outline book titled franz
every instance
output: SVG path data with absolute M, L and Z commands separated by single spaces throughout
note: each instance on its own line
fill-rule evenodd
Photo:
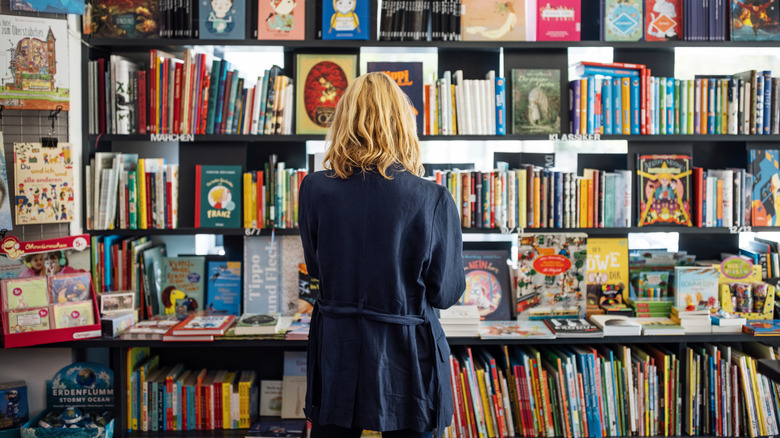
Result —
M 241 166 L 230 166 L 196 165 L 195 227 L 236 228 L 240 227 L 242 211 L 240 207 L 242 170 Z

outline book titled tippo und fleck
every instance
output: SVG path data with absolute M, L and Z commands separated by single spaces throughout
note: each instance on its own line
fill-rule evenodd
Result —
M 512 69 L 512 134 L 542 134 L 559 133 L 561 129 L 560 109 L 561 97 L 560 70 L 556 69 Z
M 195 228 L 239 228 L 241 224 L 241 188 L 242 166 L 232 166 L 196 165 L 195 198 Z

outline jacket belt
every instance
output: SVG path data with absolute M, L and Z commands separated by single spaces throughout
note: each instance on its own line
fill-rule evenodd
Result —
M 423 324 L 427 321 L 424 315 L 400 315 L 368 309 L 364 307 L 362 298 L 355 303 L 336 301 L 318 298 L 317 302 L 319 310 L 323 315 L 336 318 L 351 317 L 359 317 L 374 321 L 400 325 L 414 326 Z

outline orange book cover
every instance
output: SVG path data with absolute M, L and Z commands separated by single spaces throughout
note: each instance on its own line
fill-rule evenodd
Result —
M 265 191 L 264 184 L 264 171 L 258 169 L 257 173 L 256 184 L 256 188 L 255 195 L 256 193 L 257 223 L 257 228 L 261 229 L 264 227 L 265 221 L 264 215 L 265 209 L 265 202 L 264 195 Z
M 580 80 L 580 93 L 582 97 L 580 99 L 580 133 L 587 133 L 588 105 L 588 101 L 587 97 L 588 93 L 588 78 L 584 78 Z
M 708 99 L 709 95 L 708 90 L 708 78 L 701 78 L 701 97 L 700 101 L 701 105 L 699 109 L 700 115 L 700 124 L 701 134 L 707 134 L 708 113 L 709 115 L 708 106 Z
M 541 220 L 541 201 L 540 197 L 541 183 L 539 174 L 535 171 L 534 182 L 534 221 L 533 223 L 535 228 L 539 228 Z
M 585 181 L 587 181 L 587 190 L 586 188 L 587 196 L 587 215 L 586 213 L 587 219 L 587 227 L 592 228 L 594 224 L 593 220 L 594 208 L 594 196 L 593 189 L 594 187 L 593 180 L 589 179 Z
M 627 77 L 623 77 L 621 80 L 621 86 L 622 108 L 623 113 L 622 120 L 622 127 L 624 135 L 631 135 L 631 122 L 632 116 L 630 97 L 630 88 L 631 78 Z
M 587 218 L 587 202 L 588 180 L 584 178 L 580 180 L 579 193 L 579 225 L 580 228 L 586 228 L 588 223 Z
M 718 178 L 717 185 L 717 194 L 716 205 L 718 226 L 722 225 L 723 209 L 723 181 Z
M 424 85 L 424 95 L 423 93 L 424 99 L 424 132 L 423 130 L 424 135 L 431 135 L 430 118 L 430 102 L 429 97 L 430 89 L 431 85 L 427 84 L 428 85 Z
M 465 228 L 469 228 L 471 225 L 471 210 L 470 206 L 471 192 L 471 177 L 469 172 L 465 172 L 460 175 L 461 179 L 462 194 L 461 199 L 461 206 L 462 226 Z

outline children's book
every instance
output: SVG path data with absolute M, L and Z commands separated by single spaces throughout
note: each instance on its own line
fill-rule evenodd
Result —
M 774 0 L 730 0 L 730 8 L 731 24 L 730 28 L 732 41 L 776 41 L 780 40 L 780 10 Z
M 41 143 L 14 143 L 15 215 L 17 225 L 23 225 L 49 223 L 63 223 L 72 221 L 74 211 L 73 166 L 71 145 L 67 143 L 60 143 L 55 147 L 46 147 Z
M 282 380 L 261 380 L 260 383 L 259 393 L 260 401 L 260 416 L 281 416 L 282 392 Z
M 644 26 L 643 4 L 643 0 L 602 0 L 603 41 L 638 41 L 642 39 Z
M 297 420 L 263 419 L 252 424 L 250 428 L 246 433 L 246 437 L 262 438 L 269 437 L 300 437 L 305 435 L 307 425 L 305 420 Z M 280 415 L 280 412 L 274 415 Z
M 306 1 L 282 0 L 260 0 L 258 3 L 258 40 L 303 40 L 305 36 Z
M 282 312 L 283 273 L 279 267 L 283 265 L 284 255 L 283 246 L 279 238 L 273 239 L 269 236 L 246 236 L 244 240 L 244 277 L 243 312 L 251 314 L 273 314 Z
M 481 339 L 554 339 L 555 335 L 546 327 L 542 321 L 522 321 L 480 321 L 479 334 Z
M 212 335 L 219 336 L 225 333 L 235 319 L 235 315 L 209 314 L 200 313 L 191 315 L 184 320 L 180 322 L 166 334 L 176 336 L 195 336 Z
M 587 308 L 602 308 L 625 304 L 625 300 L 628 296 L 628 283 L 629 279 L 628 268 L 628 243 L 626 238 L 590 238 L 587 244 Z
M 674 286 L 675 306 L 678 311 L 692 311 L 709 310 L 713 311 L 720 307 L 718 298 L 719 290 L 720 270 L 716 267 L 686 267 L 678 266 L 674 268 Z
M 536 10 L 537 30 L 537 41 L 579 41 L 581 38 L 581 0 L 551 0 L 547 1 L 538 1 Z
M 670 319 L 665 317 L 651 317 L 647 318 L 639 318 L 635 321 L 642 325 L 642 335 L 684 335 L 685 333 L 684 329 L 681 325 L 677 324 Z
M 322 0 L 322 40 L 368 40 L 370 35 L 371 28 L 369 16 L 370 6 L 369 0 Z
M 424 126 L 423 74 L 423 62 L 367 62 L 367 72 L 383 72 L 387 74 L 394 80 L 410 99 L 412 104 L 412 109 L 415 115 L 418 130 L 418 134 L 422 134 Z
M 637 155 L 637 171 L 638 183 L 637 188 L 639 204 L 639 226 L 645 226 L 657 224 L 663 224 L 692 226 L 691 217 L 691 157 L 687 155 Z
M 602 337 L 603 333 L 598 327 L 587 320 L 583 318 L 562 318 L 560 319 L 546 319 L 543 321 L 554 335 L 559 338 L 582 337 Z
M 590 316 L 590 320 L 603 331 L 604 336 L 637 336 L 641 335 L 642 326 L 633 318 L 622 315 L 599 315 L 598 314 Z
M 461 36 L 464 41 L 526 41 L 526 7 L 526 0 L 492 0 L 488 1 L 476 0 L 463 0 L 462 4 L 461 27 Z
M 744 325 L 742 329 L 744 333 L 751 334 L 755 336 L 775 336 L 780 335 L 780 320 L 749 320 Z
M 143 273 L 142 277 L 144 294 L 143 299 L 146 315 L 159 315 L 164 314 L 164 309 L 159 305 L 160 301 L 159 298 L 163 281 L 164 263 L 166 254 L 166 249 L 165 245 L 152 246 L 141 251 L 141 261 Z
M 91 274 L 87 272 L 57 275 L 49 277 L 51 297 L 51 303 L 57 303 L 74 302 L 90 300 L 92 295 L 92 285 Z
M 246 38 L 245 26 L 246 18 L 246 2 L 238 0 L 199 0 L 199 37 L 202 39 L 228 39 L 241 40 Z
M 4 150 L 0 148 L 0 230 L 12 230 L 11 205 L 14 201 L 11 199 L 11 189 L 8 184 L 7 172 L 5 154 Z M 4 144 L 2 132 L 0 132 L 0 144 Z
M 7 333 L 11 334 L 16 333 L 21 333 L 47 330 L 51 329 L 50 314 L 48 308 L 39 308 L 35 309 L 30 309 L 12 310 L 6 313 L 6 317 L 8 321 Z
M 462 305 L 474 305 L 478 308 L 481 320 L 499 321 L 509 320 L 511 316 L 512 294 L 509 285 L 509 269 L 507 263 L 509 256 L 508 252 L 499 250 L 464 250 L 462 255 L 466 281 L 466 288 L 459 302 Z
M 575 318 L 584 317 L 586 309 L 585 288 L 587 235 L 583 233 L 522 234 L 519 239 L 517 272 L 515 276 L 517 283 L 516 307 L 518 319 Z
M 46 307 L 49 303 L 49 298 L 47 277 L 37 277 L 35 278 L 29 278 L 7 279 L 2 282 L 3 302 L 3 310 L 9 310 L 33 308 Z
M 319 290 L 319 280 L 310 276 L 305 263 L 299 263 L 298 276 L 298 313 L 311 315 Z
M 307 356 L 305 351 L 284 351 L 284 358 L 283 376 L 282 387 L 282 397 L 281 418 L 304 418 L 303 407 L 305 403 L 307 367 Z
M 206 292 L 207 302 L 207 307 L 211 310 L 220 311 L 224 311 L 229 314 L 236 315 L 240 315 L 241 293 L 241 261 L 208 261 L 208 279 Z
M 160 34 L 160 21 L 159 0 L 101 0 L 91 2 L 91 35 L 98 38 L 125 38 L 130 39 L 157 38 Z
M 84 0 L 11 0 L 11 9 L 15 11 L 36 12 L 64 14 L 70 14 L 83 15 L 85 11 L 85 4 Z
M 0 430 L 19 428 L 28 421 L 29 417 L 27 390 L 25 381 L 0 382 L 0 411 L 4 415 L 0 415 Z
M 277 332 L 276 329 L 279 322 L 279 314 L 273 314 L 269 315 L 261 314 L 243 314 L 237 320 L 235 328 L 235 335 L 254 335 L 273 334 Z
M 561 132 L 561 120 L 560 116 L 561 96 L 560 69 L 512 69 L 512 134 L 545 134 Z
M 325 134 L 331 125 L 337 104 L 349 84 L 355 79 L 357 70 L 357 57 L 353 55 L 342 55 L 300 54 L 297 57 L 295 82 L 296 86 L 296 133 L 301 134 Z
M 195 228 L 237 228 L 241 227 L 242 171 L 242 166 L 196 165 L 195 196 Z
M 682 4 L 684 0 L 646 0 L 645 9 L 645 41 L 672 41 L 682 39 L 683 25 Z
M 95 319 L 94 310 L 92 301 L 82 301 L 82 302 L 55 304 L 53 312 L 54 316 L 54 324 L 55 328 L 65 328 L 78 327 L 95 324 Z
M 749 149 L 748 154 L 748 170 L 753 176 L 751 215 L 752 226 L 775 226 L 780 225 L 778 217 L 780 210 L 780 170 L 778 166 L 780 162 L 780 150 L 773 150 Z
M 168 315 L 177 313 L 181 314 L 205 308 L 205 258 L 201 256 L 188 256 L 184 257 L 166 257 L 161 260 L 162 270 L 162 275 L 159 292 L 157 297 L 159 313 Z

